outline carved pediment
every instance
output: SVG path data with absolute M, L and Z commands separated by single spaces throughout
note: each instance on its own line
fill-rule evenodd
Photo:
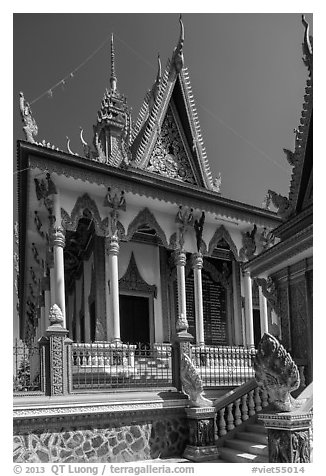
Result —
M 132 251 L 129 264 L 125 274 L 119 281 L 119 290 L 130 291 L 142 292 L 152 294 L 156 299 L 157 295 L 157 285 L 149 285 L 141 276 L 139 271 L 135 259 L 134 254 Z

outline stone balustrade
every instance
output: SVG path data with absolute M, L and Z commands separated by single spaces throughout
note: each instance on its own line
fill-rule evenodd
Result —
M 254 379 L 251 380 L 237 389 L 237 390 L 222 398 L 215 406 L 217 412 L 216 419 L 216 440 L 224 436 L 229 432 L 233 430 L 240 425 L 269 405 L 269 398 L 267 393 L 265 390 L 258 386 Z

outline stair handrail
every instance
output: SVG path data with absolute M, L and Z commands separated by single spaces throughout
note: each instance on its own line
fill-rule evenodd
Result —
M 265 389 L 259 386 L 254 378 L 253 378 L 236 389 L 229 392 L 219 400 L 215 402 L 216 418 L 215 439 L 218 446 L 222 445 L 225 437 L 229 438 L 231 434 L 238 431 L 245 424 L 250 423 L 261 410 L 269 405 L 269 398 Z
M 258 385 L 255 379 L 253 378 L 246 382 L 235 389 L 232 390 L 228 392 L 215 402 L 215 407 L 216 411 L 217 411 L 228 405 L 252 390 L 259 386 Z

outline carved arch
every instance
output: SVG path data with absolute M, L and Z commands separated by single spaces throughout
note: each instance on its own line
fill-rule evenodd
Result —
M 168 248 L 168 244 L 165 233 L 150 210 L 147 207 L 142 210 L 137 215 L 128 226 L 128 230 L 125 239 L 128 241 L 130 241 L 135 232 L 139 229 L 138 228 L 144 225 L 147 225 L 153 228 L 156 232 L 158 236 L 161 240 L 164 247 Z
M 221 239 L 225 240 L 229 246 L 236 260 L 239 261 L 239 257 L 236 245 L 232 239 L 230 234 L 226 228 L 222 224 L 221 226 L 217 228 L 211 240 L 210 241 L 208 248 L 208 255 L 211 256 L 216 246 Z
M 95 227 L 95 231 L 98 236 L 105 236 L 106 232 L 108 219 L 101 220 L 101 218 L 95 201 L 86 193 L 78 198 L 77 199 L 70 216 L 64 209 L 61 209 L 62 219 L 62 223 L 65 228 L 70 231 L 76 231 L 78 222 L 83 216 L 83 212 L 87 210 L 91 213 L 94 223 Z

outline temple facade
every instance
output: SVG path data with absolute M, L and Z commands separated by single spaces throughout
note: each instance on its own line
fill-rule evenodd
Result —
M 28 104 L 21 94 L 21 108 L 27 140 L 18 142 L 18 167 L 29 171 L 19 173 L 20 257 L 19 295 L 20 337 L 27 342 L 40 338 L 49 324 L 48 317 L 51 306 L 57 304 L 61 310 L 71 339 L 75 342 L 172 343 L 179 322 L 184 322 L 197 345 L 252 346 L 269 327 L 267 308 L 264 296 L 260 297 L 253 313 L 252 283 L 249 275 L 241 272 L 241 264 L 272 244 L 266 238 L 269 231 L 280 224 L 280 219 L 272 212 L 221 197 L 219 179 L 213 179 L 206 154 L 188 72 L 183 59 L 183 25 L 180 19 L 180 38 L 171 58 L 162 73 L 159 59 L 157 77 L 153 86 L 146 95 L 137 119 L 133 123 L 126 99 L 119 91 L 115 68 L 115 54 L 112 36 L 111 45 L 110 83 L 105 91 L 97 116 L 92 145 L 87 145 L 80 131 L 84 157 L 72 153 L 68 140 L 68 153 L 36 141 L 35 124 Z
M 18 250 L 15 259 L 20 339 L 24 345 L 14 347 L 14 462 L 125 462 L 184 456 L 184 461 L 277 462 L 268 453 L 267 434 L 257 422 L 258 415 L 272 403 L 268 390 L 254 379 L 253 359 L 260 339 L 266 332 L 265 340 L 274 344 L 276 367 L 283 376 L 278 350 L 284 355 L 285 368 L 290 361 L 299 388 L 312 380 L 312 42 L 305 19 L 304 60 L 309 70 L 303 115 L 296 136 L 295 151 L 284 151 L 293 169 L 289 198 L 269 191 L 261 208 L 225 198 L 221 192 L 221 177 L 213 178 L 206 153 L 188 71 L 183 62 L 184 27 L 180 16 L 180 35 L 171 57 L 163 70 L 159 58 L 155 82 L 145 96 L 137 117 L 133 118 L 126 97 L 120 92 L 113 35 L 110 46 L 109 80 L 93 126 L 93 140 L 89 145 L 80 129 L 83 154 L 74 153 L 67 138 L 67 150 L 63 151 L 44 140 L 39 142 L 37 124 L 24 94 L 20 92 L 20 108 L 25 139 L 17 142 L 18 212 L 19 218 L 15 233 Z M 310 454 L 299 458 L 296 462 L 309 462 Z M 284 350 L 279 341 L 292 353 L 295 363 Z M 272 201 L 278 212 L 269 210 Z M 293 451 L 287 461 L 294 462 Z

